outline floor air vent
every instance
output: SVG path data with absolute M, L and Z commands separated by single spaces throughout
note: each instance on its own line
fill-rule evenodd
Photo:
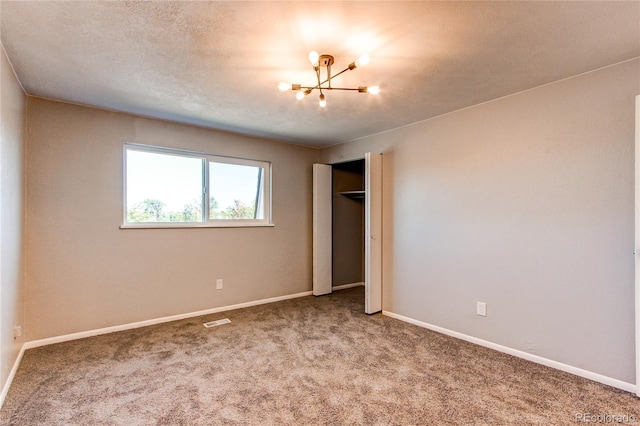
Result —
M 231 322 L 229 319 L 225 318 L 219 320 L 207 322 L 203 324 L 205 326 L 203 327 L 209 328 L 221 325 L 230 323 Z

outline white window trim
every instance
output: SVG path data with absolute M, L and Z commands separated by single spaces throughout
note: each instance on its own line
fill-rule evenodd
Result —
M 272 170 L 270 161 L 259 160 L 217 155 L 194 151 L 125 142 L 123 146 L 123 186 L 122 223 L 119 229 L 149 229 L 194 228 L 233 228 L 256 227 L 271 227 L 275 226 L 272 221 L 271 195 Z M 202 159 L 203 192 L 202 201 L 204 222 L 127 222 L 127 154 L 128 150 L 153 153 L 158 153 Z M 264 219 L 209 219 L 209 162 L 254 166 L 264 168 L 264 192 L 261 201 L 264 205 Z

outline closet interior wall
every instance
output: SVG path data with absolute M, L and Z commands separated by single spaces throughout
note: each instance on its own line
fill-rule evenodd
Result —
M 357 160 L 333 165 L 333 179 L 332 187 L 333 193 L 332 234 L 333 244 L 332 259 L 333 263 L 332 280 L 334 287 L 344 285 L 364 282 L 365 259 L 364 252 L 364 160 Z

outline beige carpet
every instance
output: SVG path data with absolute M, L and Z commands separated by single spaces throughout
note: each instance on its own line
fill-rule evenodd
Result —
M 320 424 L 445 425 L 579 424 L 576 420 L 621 415 L 640 424 L 640 399 L 618 390 L 379 315 L 368 316 L 363 313 L 363 288 L 354 288 L 318 298 L 308 297 L 27 350 L 0 414 L 0 423 L 11 425 L 211 425 L 223 424 L 306 425 Z M 207 330 L 202 322 L 227 317 L 233 322 Z

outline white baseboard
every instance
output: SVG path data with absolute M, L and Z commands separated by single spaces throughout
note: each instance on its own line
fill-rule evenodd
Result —
M 11 370 L 8 376 L 6 381 L 3 386 L 0 395 L 0 408 L 2 408 L 5 399 L 8 393 L 10 387 L 17 371 L 25 351 L 25 345 L 23 344 Z
M 333 286 L 332 289 L 333 291 L 346 289 L 360 286 L 364 286 L 366 284 L 363 282 L 357 282 L 355 283 L 346 284 L 335 286 Z
M 444 328 L 407 317 L 388 311 L 383 310 L 381 314 L 443 334 L 466 341 L 536 363 L 572 374 L 629 392 L 636 394 L 636 385 L 576 367 L 518 350 Z
M 163 323 L 216 313 L 265 304 L 312 295 L 311 291 L 298 293 L 289 295 L 275 297 L 237 304 L 182 314 L 181 314 L 125 324 L 80 332 L 65 335 L 25 342 L 24 349 L 29 349 L 42 346 L 89 337 L 148 326 Z

